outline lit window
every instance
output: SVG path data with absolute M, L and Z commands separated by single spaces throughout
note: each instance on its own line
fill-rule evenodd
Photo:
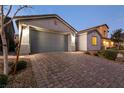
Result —
M 97 45 L 97 38 L 98 37 L 94 36 L 92 38 L 92 45 Z

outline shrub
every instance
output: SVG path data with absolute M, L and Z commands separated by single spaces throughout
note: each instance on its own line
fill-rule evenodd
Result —
M 94 56 L 99 56 L 99 54 L 97 53 L 93 53 Z
M 116 50 L 108 49 L 110 50 L 105 50 L 103 54 L 104 57 L 111 60 L 116 60 L 118 52 Z
M 117 47 L 112 47 L 108 49 L 114 50 L 118 50 Z
M 102 54 L 102 51 L 98 51 L 97 53 L 100 54 Z
M 106 50 L 101 50 L 96 53 L 100 56 L 103 56 L 105 51 Z
M 11 69 L 14 65 L 14 62 L 8 62 L 8 65 Z
M 16 65 L 16 71 L 19 71 L 26 68 L 27 66 L 27 62 L 25 61 L 19 61 Z M 12 71 L 14 71 L 14 69 L 15 65 L 12 66 Z
M 105 46 L 103 46 L 102 45 L 101 50 L 105 50 Z
M 120 46 L 120 50 L 124 50 L 124 46 Z
M 0 87 L 2 88 L 6 86 L 8 82 L 8 76 L 4 75 L 5 74 L 0 74 Z
M 87 51 L 87 52 L 84 53 L 90 55 L 91 55 L 91 53 Z
M 17 63 L 16 70 L 18 71 L 26 68 L 27 66 L 27 62 L 25 61 L 20 61 Z

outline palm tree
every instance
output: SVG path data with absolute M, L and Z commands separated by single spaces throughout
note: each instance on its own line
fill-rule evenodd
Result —
M 121 36 L 123 29 L 119 28 L 121 29 L 118 29 L 114 31 L 113 32 L 111 35 L 111 40 L 114 41 L 118 49 L 120 49 L 121 43 L 123 41 L 121 37 Z

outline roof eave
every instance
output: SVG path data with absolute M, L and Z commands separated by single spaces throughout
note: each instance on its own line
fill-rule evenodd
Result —
M 66 21 L 56 14 L 50 14 L 48 15 L 40 15 L 26 16 L 17 16 L 13 19 L 16 19 L 16 23 L 18 23 L 18 21 L 23 20 L 33 19 L 36 18 L 36 19 L 39 18 L 56 18 L 63 22 L 65 24 L 73 30 L 73 32 L 77 33 L 78 31 L 74 28 L 68 23 Z

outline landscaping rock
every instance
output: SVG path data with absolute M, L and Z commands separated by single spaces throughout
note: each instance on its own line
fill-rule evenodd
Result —
M 116 61 L 123 62 L 124 62 L 124 54 L 122 53 L 118 53 Z
M 122 53 L 118 53 L 117 57 L 119 58 L 123 58 L 124 56 Z

